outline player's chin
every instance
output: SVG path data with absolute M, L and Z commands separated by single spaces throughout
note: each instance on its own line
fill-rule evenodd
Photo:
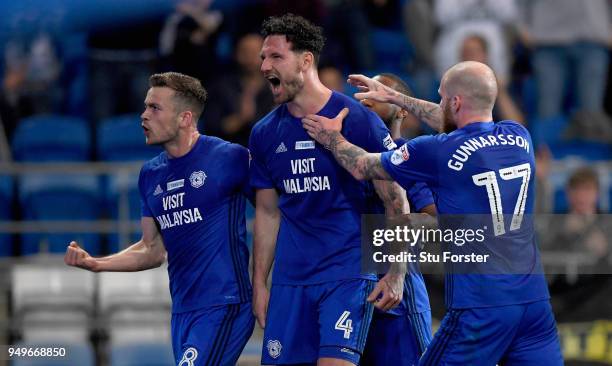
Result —
M 150 138 L 148 138 L 145 140 L 145 144 L 149 146 L 158 146 L 164 144 L 161 141 Z
M 283 93 L 276 93 L 278 94 L 273 94 L 273 100 L 275 104 L 280 104 L 285 103 L 289 101 L 289 98 Z

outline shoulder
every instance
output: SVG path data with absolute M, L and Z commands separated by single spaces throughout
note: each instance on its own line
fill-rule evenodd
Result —
M 231 159 L 235 159 L 244 156 L 248 156 L 248 149 L 241 145 L 234 143 L 229 142 L 220 138 L 212 136 L 204 136 L 209 147 L 211 154 L 214 154 L 216 160 L 218 158 L 223 159 L 227 157 Z
M 499 127 L 511 129 L 517 132 L 519 132 L 525 135 L 528 135 L 529 133 L 526 127 L 519 123 L 515 121 L 511 120 L 504 120 L 496 123 L 496 127 Z
M 281 117 L 284 106 L 285 105 L 281 105 L 276 107 L 270 112 L 262 118 L 253 126 L 251 134 L 259 135 L 265 133 L 271 129 L 276 127 L 278 121 Z
M 167 163 L 167 159 L 166 154 L 163 150 L 161 153 L 149 160 L 144 163 L 141 169 L 141 173 L 142 173 L 158 169 L 163 166 Z
M 408 141 L 409 145 L 417 146 L 422 145 L 438 145 L 442 144 L 450 139 L 450 135 L 445 133 L 440 133 L 433 135 L 424 135 L 416 137 Z
M 150 176 L 153 172 L 158 171 L 166 166 L 167 161 L 166 152 L 161 152 L 160 154 L 153 158 L 145 162 L 141 168 L 139 178 L 140 183 L 144 183 L 148 176 Z

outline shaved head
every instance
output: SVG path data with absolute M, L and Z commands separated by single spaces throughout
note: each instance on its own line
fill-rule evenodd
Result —
M 494 73 L 490 67 L 482 63 L 473 61 L 465 61 L 457 64 L 448 70 L 442 78 L 441 86 L 449 97 L 460 96 L 464 99 L 467 107 L 474 111 L 492 111 L 498 92 L 496 77 Z

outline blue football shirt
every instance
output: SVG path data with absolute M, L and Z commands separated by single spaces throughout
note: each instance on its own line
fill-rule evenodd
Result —
M 281 219 L 276 248 L 273 280 L 274 284 L 297 285 L 314 284 L 353 278 L 376 278 L 370 274 L 361 274 L 361 214 L 367 213 L 368 182 L 359 182 L 338 164 L 330 152 L 310 138 L 302 126 L 301 119 L 292 116 L 284 103 L 278 107 L 256 124 L 252 131 L 249 145 L 252 156 L 250 184 L 256 189 L 275 189 L 279 194 L 279 205 Z M 343 107 L 348 107 L 350 111 L 343 124 L 343 133 L 349 141 L 371 152 L 380 152 L 396 147 L 388 131 L 378 116 L 351 98 L 340 93 L 333 92 L 329 100 L 318 114 L 330 118 L 335 117 Z
M 498 123 L 484 122 L 473 123 L 449 133 L 415 138 L 394 151 L 382 154 L 382 166 L 401 185 L 415 181 L 425 182 L 432 190 L 436 200 L 436 206 L 440 215 L 458 215 L 487 218 L 484 247 L 451 245 L 451 249 L 463 253 L 470 248 L 481 248 L 479 252 L 492 254 L 496 264 L 474 264 L 470 273 L 456 273 L 451 264 L 446 278 L 446 300 L 448 308 L 464 308 L 509 305 L 541 300 L 549 298 L 546 282 L 543 275 L 534 233 L 529 217 L 533 212 L 534 196 L 534 154 L 530 135 L 524 127 L 513 121 L 503 121 Z M 493 267 L 501 263 L 514 263 L 513 270 L 520 269 L 511 273 L 497 273 Z
M 154 218 L 161 233 L 168 254 L 170 287 L 173 304 L 173 313 L 181 313 L 209 306 L 239 303 L 250 301 L 251 291 L 248 273 L 249 252 L 245 242 L 246 235 L 244 190 L 248 184 L 249 154 L 247 149 L 237 144 L 232 144 L 215 137 L 200 136 L 190 152 L 181 157 L 170 159 L 166 151 L 144 164 L 140 174 L 139 182 L 142 204 L 142 216 Z

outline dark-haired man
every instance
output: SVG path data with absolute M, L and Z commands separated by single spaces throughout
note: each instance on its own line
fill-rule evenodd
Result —
M 248 185 L 249 154 L 246 148 L 216 138 L 198 134 L 196 125 L 204 107 L 207 93 L 197 79 L 177 73 L 165 73 L 150 76 L 150 87 L 145 100 L 145 109 L 141 116 L 146 143 L 150 145 L 162 145 L 165 151 L 145 164 L 140 172 L 139 183 L 142 205 L 142 239 L 121 252 L 104 258 L 93 258 L 74 242 L 70 243 L 65 256 L 66 264 L 95 272 L 108 271 L 138 271 L 159 267 L 167 258 L 172 300 L 172 334 L 176 365 L 181 366 L 208 365 L 234 365 L 252 332 L 254 325 L 250 302 L 251 290 L 248 274 L 248 250 L 245 244 L 245 200 L 243 193 Z
M 392 308 L 401 300 L 405 268 L 395 267 L 377 283 L 374 274 L 360 274 L 361 251 L 360 244 L 361 215 L 366 209 L 367 183 L 360 183 L 340 168 L 329 152 L 309 138 L 299 120 L 306 115 L 317 113 L 323 116 L 333 116 L 348 105 L 352 112 L 347 118 L 344 131 L 350 140 L 370 151 L 384 151 L 395 146 L 388 131 L 378 117 L 351 98 L 326 88 L 319 79 L 317 71 L 318 58 L 324 43 L 321 29 L 300 17 L 291 14 L 267 19 L 262 26 L 264 42 L 261 52 L 261 71 L 270 84 L 275 101 L 281 105 L 253 127 L 249 146 L 253 157 L 250 183 L 257 191 L 254 237 L 254 312 L 261 326 L 265 328 L 262 364 L 317 364 L 321 366 L 357 365 L 365 343 L 373 308 L 372 303 L 383 311 Z M 407 211 L 406 193 L 394 185 L 376 182 L 376 189 L 393 213 L 400 214 Z M 270 293 L 265 285 L 274 259 L 275 265 Z

